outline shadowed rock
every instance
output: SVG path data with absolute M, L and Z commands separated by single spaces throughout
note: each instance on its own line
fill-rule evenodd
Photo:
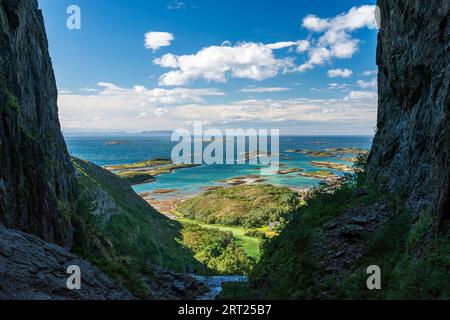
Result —
M 48 243 L 35 236 L 23 233 L 19 231 L 8 229 L 0 224 L 0 299 L 19 300 L 50 300 L 93 299 L 97 300 L 130 299 L 134 298 L 127 290 L 120 286 L 96 268 L 59 246 Z M 81 270 L 81 290 L 68 290 L 66 282 L 70 275 L 66 273 L 67 267 L 73 265 L 79 266 Z

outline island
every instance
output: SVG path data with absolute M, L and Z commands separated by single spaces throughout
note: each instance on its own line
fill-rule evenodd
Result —
M 363 153 L 367 153 L 367 150 L 358 148 L 327 148 L 329 149 L 318 150 L 296 149 L 290 149 L 285 152 L 290 153 L 299 153 L 304 154 L 308 156 L 315 157 L 336 157 L 350 155 L 357 155 Z
M 130 143 L 129 141 L 117 140 L 110 140 L 112 141 L 108 141 L 104 144 L 107 146 L 121 145 L 125 145 Z
M 323 180 L 335 180 L 339 178 L 340 177 L 336 175 L 332 172 L 325 170 L 318 170 L 320 171 L 304 172 L 300 173 L 299 175 L 301 176 L 318 179 Z
M 151 159 L 143 161 L 129 164 L 123 164 L 106 166 L 103 168 L 117 175 L 132 185 L 140 184 L 145 183 L 156 181 L 156 176 L 163 174 L 171 173 L 176 170 L 197 167 L 201 165 L 193 164 L 175 164 L 169 159 Z
M 348 165 L 340 163 L 331 162 L 323 161 L 311 161 L 310 163 L 315 166 L 320 168 L 324 168 L 331 169 L 344 172 L 352 172 L 354 171 L 353 168 Z

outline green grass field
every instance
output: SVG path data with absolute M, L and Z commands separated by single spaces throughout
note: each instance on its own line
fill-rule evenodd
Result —
M 246 229 L 238 227 L 233 227 L 218 225 L 212 225 L 200 222 L 192 219 L 184 218 L 177 218 L 177 222 L 178 221 L 182 223 L 187 223 L 196 224 L 202 227 L 207 228 L 213 228 L 218 229 L 222 231 L 228 232 L 232 232 L 236 242 L 240 247 L 244 249 L 244 250 L 247 255 L 257 259 L 259 258 L 260 250 L 259 245 L 261 241 L 260 239 L 249 237 L 245 235 Z

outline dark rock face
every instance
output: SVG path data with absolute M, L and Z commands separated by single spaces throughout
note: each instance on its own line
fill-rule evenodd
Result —
M 70 253 L 65 249 L 54 244 L 50 244 L 34 236 L 0 226 L 0 300 L 100 300 L 135 299 L 132 295 L 94 267 Z M 68 267 L 75 265 L 81 268 L 81 290 L 68 290 L 67 285 L 67 280 L 70 275 L 66 273 Z
M 0 222 L 11 228 L 17 229 L 40 236 L 47 241 L 70 247 L 72 240 L 70 223 L 62 217 L 64 209 L 75 187 L 73 170 L 63 138 L 61 134 L 57 111 L 57 91 L 45 31 L 43 19 L 36 0 L 0 0 Z
M 407 206 L 417 212 L 431 206 L 440 223 L 449 218 L 450 212 L 450 89 L 450 2 L 446 0 L 419 1 L 415 0 L 379 0 L 378 4 L 381 10 L 381 20 L 382 28 L 379 35 L 377 61 L 379 68 L 379 96 L 378 129 L 374 142 L 368 165 L 368 176 L 374 183 L 386 185 L 390 191 L 403 191 L 407 197 Z

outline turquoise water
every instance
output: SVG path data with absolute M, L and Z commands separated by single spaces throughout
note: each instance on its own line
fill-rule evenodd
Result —
M 66 141 L 71 155 L 93 162 L 100 166 L 132 163 L 155 158 L 170 158 L 171 150 L 176 143 L 171 142 L 169 136 L 150 137 L 142 136 L 67 136 Z M 154 198 L 163 200 L 169 198 L 183 197 L 197 194 L 203 191 L 205 187 L 225 185 L 220 180 L 229 179 L 234 177 L 260 174 L 260 166 L 247 164 L 245 165 L 205 165 L 198 167 L 178 170 L 172 173 L 159 175 L 155 182 L 134 186 L 135 192 L 151 192 L 158 189 L 176 189 L 178 192 L 162 195 L 155 195 Z M 331 161 L 339 163 L 350 164 L 339 158 L 330 158 L 312 157 L 297 153 L 286 153 L 290 149 L 322 150 L 329 148 L 355 148 L 370 149 L 372 142 L 372 137 L 366 136 L 341 136 L 325 137 L 285 136 L 280 138 L 280 163 L 287 166 L 280 169 L 301 168 L 307 171 L 323 170 L 310 164 L 311 161 Z M 299 176 L 297 172 L 286 175 L 265 176 L 268 183 L 296 188 L 310 188 L 318 185 L 320 181 L 312 178 Z M 113 140 L 125 141 L 127 143 L 115 145 L 107 145 L 107 142 Z M 333 170 L 325 169 L 341 175 L 343 174 Z

